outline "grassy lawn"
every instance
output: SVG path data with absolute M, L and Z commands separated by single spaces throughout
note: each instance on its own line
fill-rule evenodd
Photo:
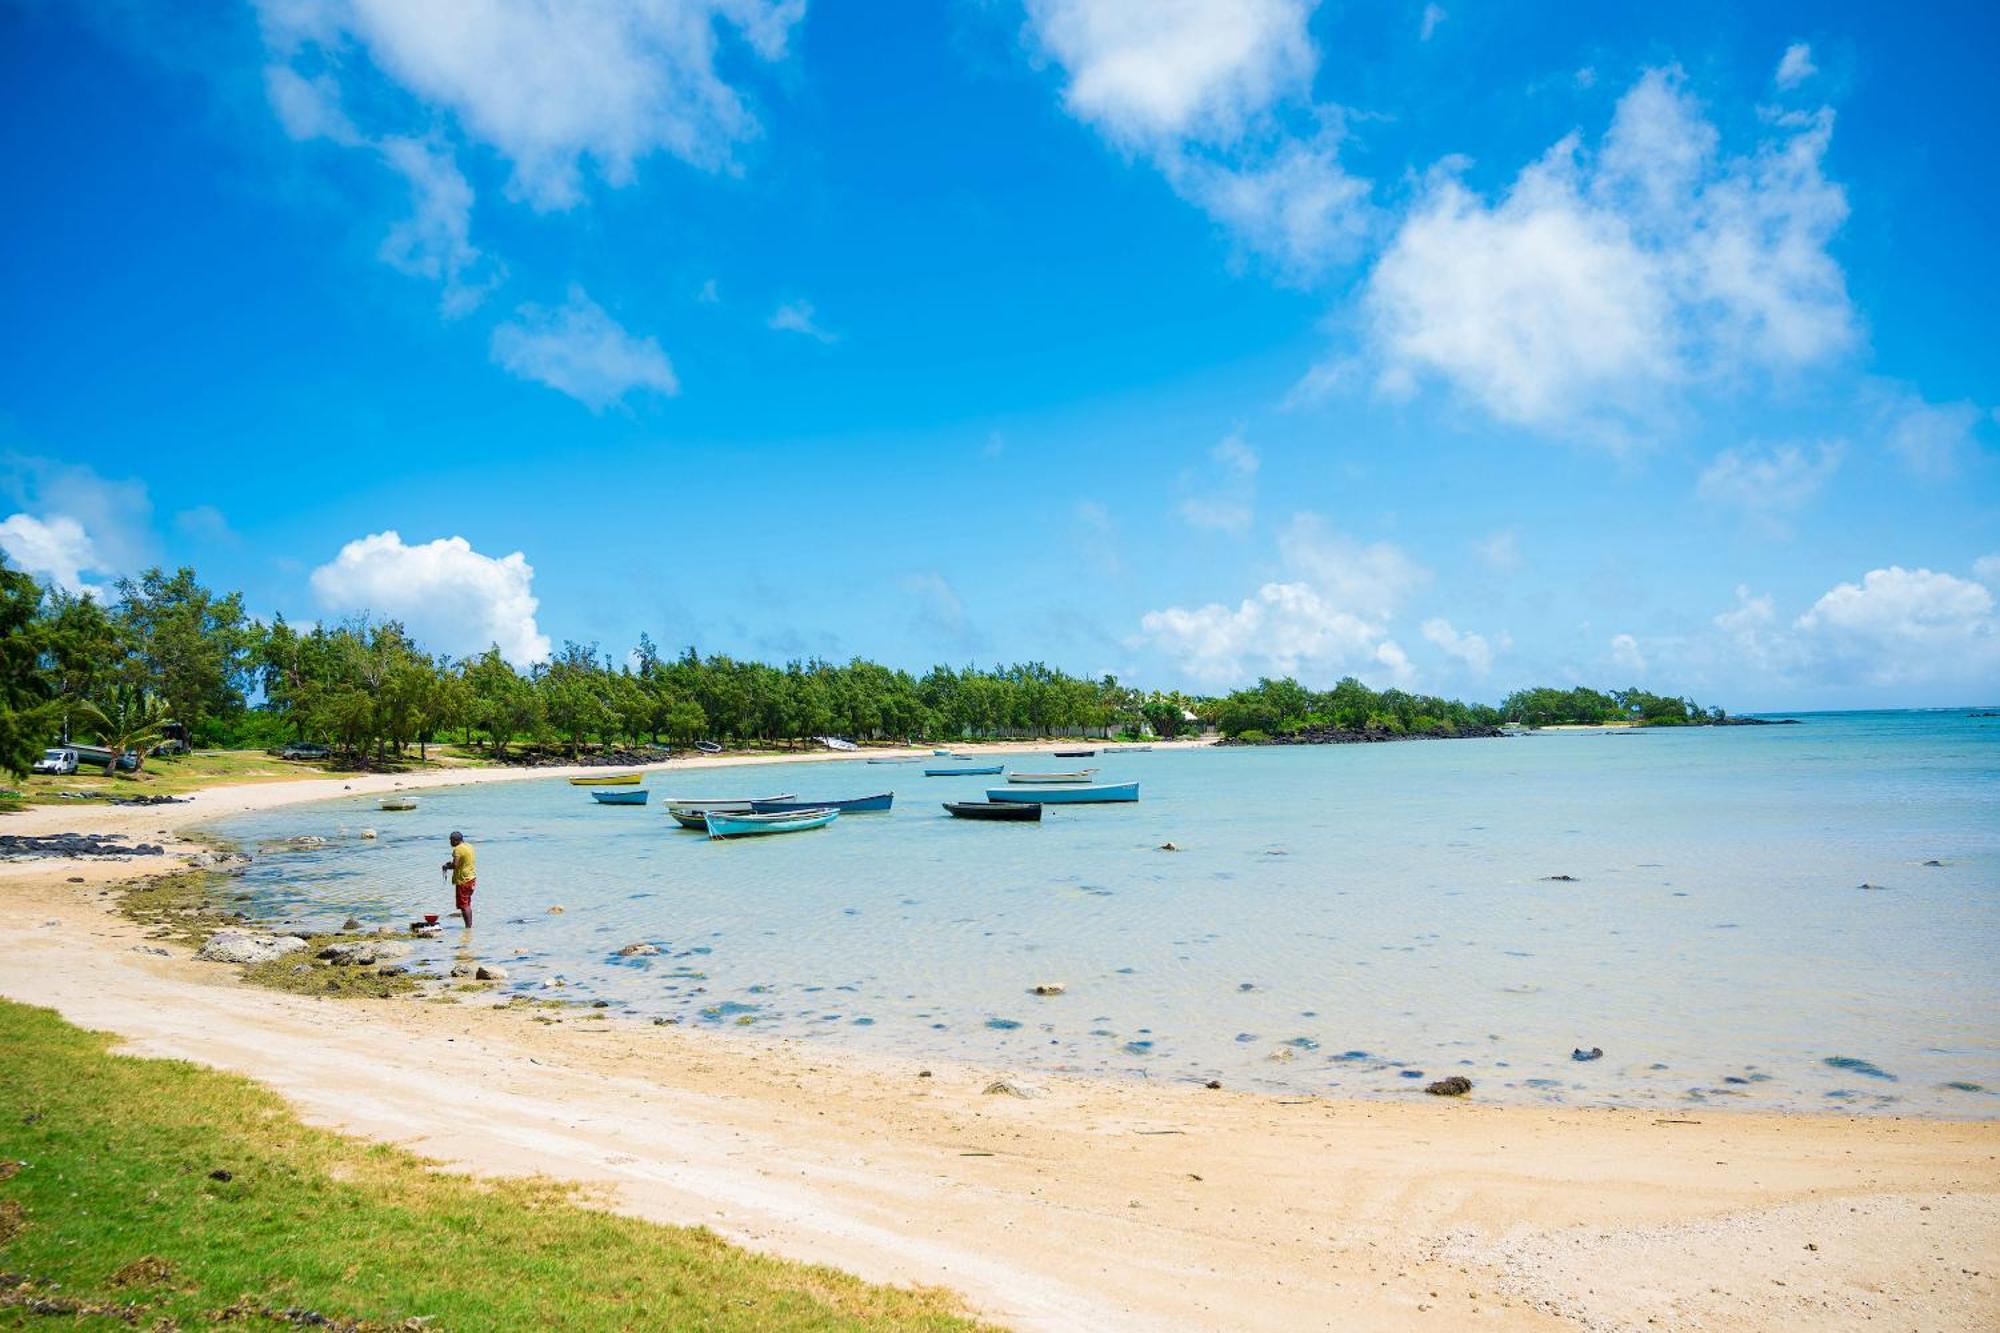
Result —
M 259 750 L 238 751 L 201 751 L 178 757 L 149 757 L 139 771 L 107 777 L 94 767 L 67 777 L 34 776 L 13 785 L 31 802 L 57 801 L 63 791 L 118 798 L 142 795 L 179 795 L 207 787 L 348 775 L 353 771 L 323 763 L 283 760 Z M 414 773 L 486 765 L 490 760 L 455 746 L 433 745 L 427 762 L 419 762 L 414 749 L 398 766 Z
M 871 1286 L 840 1272 L 753 1255 L 698 1229 L 656 1226 L 580 1206 L 569 1189 L 538 1180 L 480 1180 L 434 1171 L 420 1157 L 303 1126 L 276 1096 L 247 1080 L 181 1063 L 112 1055 L 106 1037 L 70 1026 L 50 1012 L 0 1001 L 0 1274 L 0 1326 L 41 1313 L 80 1328 L 186 1328 L 226 1320 L 252 1328 L 304 1325 L 309 1311 L 347 1329 L 971 1329 L 949 1293 Z

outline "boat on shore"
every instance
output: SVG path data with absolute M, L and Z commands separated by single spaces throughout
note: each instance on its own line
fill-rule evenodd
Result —
M 1071 771 L 1034 773 L 1016 772 L 1008 775 L 1008 782 L 1019 784 L 1037 784 L 1086 783 L 1099 771 L 1096 767 Z
M 838 818 L 841 812 L 835 808 L 819 807 L 802 810 L 762 814 L 756 813 L 740 814 L 711 811 L 705 815 L 707 835 L 713 839 L 804 831 L 823 827 Z
M 844 752 L 858 751 L 861 747 L 857 743 L 843 738 L 828 736 L 821 736 L 814 738 L 830 750 Z
M 785 799 L 756 800 L 752 802 L 752 812 L 757 813 L 782 813 L 831 808 L 844 813 L 887 812 L 892 808 L 893 792 L 886 792 L 862 797 L 833 800 L 801 801 Z
M 594 790 L 589 793 L 595 802 L 606 805 L 641 806 L 646 805 L 650 794 L 643 786 L 622 790 L 607 789 L 603 790 Z
M 1084 758 L 1095 757 L 1098 753 L 1097 749 L 1084 749 L 1062 750 L 1052 750 L 1054 757 L 1061 758 Z
M 1097 803 L 1136 802 L 1139 798 L 1139 782 L 1118 784 L 1104 784 L 1031 788 L 997 788 L 986 791 L 989 801 L 1031 803 Z
M 976 820 L 1018 822 L 1039 822 L 1043 816 L 1041 803 L 987 801 L 983 802 L 943 802 L 943 807 L 953 817 Z
M 572 777 L 568 780 L 571 786 L 585 787 L 637 785 L 643 782 L 644 774 L 635 772 L 614 774 L 601 776 L 584 776 Z
M 923 770 L 925 777 L 946 777 L 972 775 L 989 776 L 1002 774 L 1005 765 L 996 765 L 986 766 L 972 766 L 945 768 L 927 768 Z
M 724 747 L 720 744 L 712 741 L 700 741 L 695 743 L 694 748 L 702 753 L 712 755 L 722 753 Z

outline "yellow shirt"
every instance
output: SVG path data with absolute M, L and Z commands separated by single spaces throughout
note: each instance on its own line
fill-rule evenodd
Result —
M 467 842 L 462 842 L 452 849 L 453 881 L 455 885 L 462 885 L 473 881 L 476 877 L 476 855 L 472 846 Z

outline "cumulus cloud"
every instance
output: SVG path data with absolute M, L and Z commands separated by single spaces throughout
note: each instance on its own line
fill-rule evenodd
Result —
M 1234 606 L 1214 602 L 1196 607 L 1169 606 L 1141 617 L 1142 637 L 1175 662 L 1178 668 L 1204 684 L 1224 686 L 1266 674 L 1330 680 L 1348 672 L 1382 684 L 1409 685 L 1416 672 L 1402 648 L 1390 635 L 1387 625 L 1402 597 L 1428 575 L 1398 549 L 1386 543 L 1363 544 L 1333 531 L 1315 515 L 1298 515 L 1280 539 L 1280 555 L 1288 577 L 1267 582 Z
M 1788 90 L 1795 88 L 1818 72 L 1812 58 L 1810 45 L 1804 42 L 1796 42 L 1787 47 L 1782 56 L 1774 75 L 1775 82 L 1779 88 Z
M 1973 573 L 1978 580 L 1990 587 L 2000 587 L 2000 552 L 1980 557 L 1973 562 Z
M 493 360 L 518 377 L 539 382 L 579 400 L 599 412 L 637 391 L 673 396 L 680 388 L 671 363 L 654 338 L 631 335 L 578 287 L 572 285 L 564 305 L 553 309 L 527 303 L 518 308 L 515 318 L 496 327 L 490 343 Z
M 1573 132 L 1523 171 L 1500 197 L 1490 201 L 1464 184 L 1460 159 L 1442 163 L 1371 273 L 1364 292 L 1364 324 L 1385 390 L 1404 393 L 1429 377 L 1443 381 L 1503 420 L 1591 438 L 1617 440 L 1652 415 L 1671 392 L 1753 368 L 1783 371 L 1821 361 L 1850 346 L 1856 333 L 1843 275 L 1827 246 L 1848 212 L 1844 193 L 1821 170 L 1833 123 L 1831 111 L 1770 118 L 1765 139 L 1749 152 L 1727 157 L 1677 69 L 1655 69 L 1626 93 L 1595 153 Z
M 552 644 L 535 623 L 538 603 L 532 591 L 533 569 L 519 550 L 498 559 L 476 552 L 463 537 L 442 538 L 420 545 L 406 545 L 394 530 L 348 541 L 332 561 L 313 570 L 309 584 L 321 604 L 335 612 L 364 612 L 402 621 L 417 638 L 436 651 L 469 656 L 496 645 L 510 662 L 523 665 L 547 659 Z
M 84 578 L 86 572 L 102 568 L 89 535 L 77 520 L 64 514 L 44 519 L 17 512 L 0 522 L 0 547 L 16 567 L 70 594 L 97 592 Z
M 1421 627 L 1422 636 L 1447 655 L 1460 661 L 1476 676 L 1483 677 L 1490 673 L 1495 647 L 1483 636 L 1476 633 L 1457 631 L 1447 619 L 1439 617 L 1426 620 Z
M 36 548 L 49 553 L 78 550 L 69 527 L 81 529 L 92 559 L 79 568 L 107 575 L 130 574 L 156 559 L 152 501 L 145 484 L 137 479 L 107 479 L 88 466 L 32 456 L 12 455 L 0 457 L 0 491 L 37 530 Z M 28 549 L 29 538 L 23 534 L 15 539 Z M 15 529 L 25 535 L 27 522 Z
M 1226 229 L 1246 251 L 1263 256 L 1288 276 L 1304 280 L 1351 254 L 1366 226 L 1368 184 L 1349 175 L 1337 160 L 1344 122 L 1337 108 L 1312 105 L 1309 92 L 1319 56 L 1307 30 L 1314 0 L 1029 0 L 1028 41 L 1039 55 L 1065 71 L 1064 107 L 1122 150 L 1150 160 L 1175 190 Z M 1280 111 L 1288 111 L 1300 125 L 1285 126 Z
M 781 304 L 768 319 L 768 326 L 773 330 L 796 333 L 827 344 L 837 341 L 837 335 L 821 327 L 816 321 L 816 313 L 811 303 L 801 300 Z
M 1783 532 L 1783 518 L 1805 507 L 1839 468 L 1843 447 L 1837 442 L 1820 444 L 1812 454 L 1790 444 L 1765 452 L 1732 449 L 1721 451 L 1701 474 L 1696 492 L 1703 501 L 1737 510 L 1751 520 L 1774 531 Z
M 1867 572 L 1858 583 L 1838 583 L 1796 620 L 1795 627 L 1822 659 L 1872 683 L 1884 685 L 1950 678 L 1990 682 L 2000 665 L 2000 619 L 1996 619 L 1994 594 L 1985 586 L 1950 574 L 1892 565 Z

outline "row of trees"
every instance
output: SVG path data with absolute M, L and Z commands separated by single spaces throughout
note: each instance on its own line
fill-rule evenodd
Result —
M 548 661 L 519 670 L 494 649 L 463 660 L 427 653 L 397 622 L 360 619 L 299 630 L 280 617 L 265 625 L 247 616 L 240 594 L 219 594 L 201 584 L 192 570 L 149 571 L 101 599 L 46 589 L 0 562 L 0 766 L 21 773 L 43 747 L 58 738 L 92 737 L 115 751 L 144 751 L 163 734 L 183 734 L 200 747 L 269 746 L 296 739 L 326 743 L 350 755 L 390 758 L 450 736 L 503 757 L 513 748 L 715 741 L 797 743 L 816 736 L 953 739 L 1147 730 L 1166 737 L 1209 724 L 1230 735 L 1281 734 L 1317 726 L 1409 732 L 1449 731 L 1502 722 L 1709 721 L 1694 703 L 1635 691 L 1523 689 L 1496 708 L 1396 690 L 1375 691 L 1351 678 L 1318 692 L 1285 678 L 1213 698 L 1131 689 L 1111 677 L 1082 679 L 1036 661 L 989 668 L 936 666 L 920 676 L 857 658 L 843 665 L 813 659 L 776 665 L 694 652 L 665 656 L 648 636 L 620 661 L 584 644 L 568 643 Z

